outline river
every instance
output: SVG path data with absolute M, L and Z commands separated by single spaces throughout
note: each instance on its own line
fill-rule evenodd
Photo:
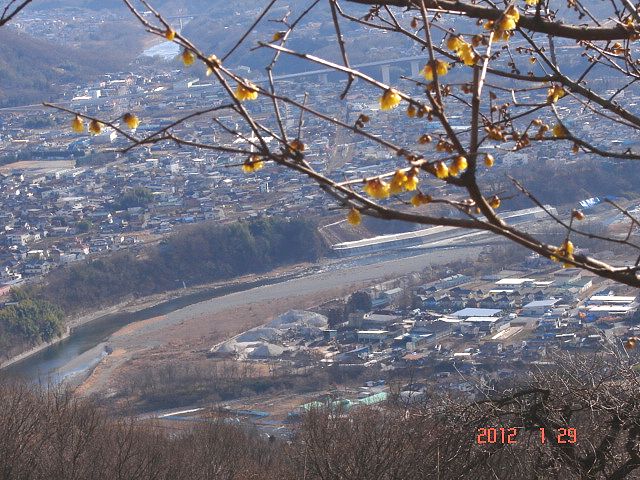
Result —
M 59 373 L 59 369 L 98 345 L 108 340 L 111 335 L 122 327 L 132 323 L 168 313 L 193 304 L 268 284 L 273 284 L 290 280 L 298 275 L 291 274 L 279 277 L 227 285 L 201 291 L 163 302 L 151 307 L 135 312 L 127 312 L 105 315 L 75 329 L 69 337 L 27 358 L 9 366 L 1 371 L 2 375 L 12 378 L 20 378 L 32 383 L 39 383 L 44 385 L 58 383 L 63 379 Z M 78 370 L 85 370 L 92 365 L 86 364 L 80 364 L 75 366 Z M 93 362 L 94 358 L 86 361 Z
M 413 248 L 341 260 L 331 259 L 304 270 L 286 275 L 245 282 L 237 282 L 185 295 L 136 312 L 125 312 L 106 315 L 76 328 L 68 338 L 0 371 L 0 375 L 23 379 L 27 382 L 46 385 L 59 383 L 71 375 L 89 371 L 106 353 L 97 348 L 106 342 L 112 334 L 128 324 L 175 312 L 188 306 L 207 310 L 211 300 L 263 286 L 275 285 L 295 279 L 304 279 L 295 286 L 304 291 L 311 291 L 335 283 L 346 283 L 354 281 L 373 281 L 378 278 L 403 275 L 415 271 L 419 271 L 429 265 L 442 264 L 467 256 L 475 258 L 480 248 L 476 246 L 461 249 L 451 246 L 443 247 L 440 241 L 437 248 Z

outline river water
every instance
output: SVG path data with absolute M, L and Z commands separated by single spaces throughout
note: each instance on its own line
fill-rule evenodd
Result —
M 304 270 L 274 278 L 268 278 L 246 282 L 237 282 L 208 289 L 163 302 L 155 306 L 135 312 L 128 312 L 106 315 L 79 327 L 74 330 L 70 337 L 0 371 L 0 377 L 20 378 L 28 382 L 45 385 L 56 384 L 73 374 L 85 372 L 92 368 L 100 359 L 100 352 L 89 352 L 107 341 L 112 334 L 128 324 L 170 313 L 185 307 L 239 292 L 266 285 L 272 285 L 303 277 L 310 277 L 333 271 L 341 271 L 345 277 L 351 277 L 354 271 L 363 267 L 376 272 L 379 277 L 400 275 L 419 270 L 428 265 L 446 263 L 455 259 L 460 259 L 458 247 L 450 246 L 443 247 L 440 243 L 450 243 L 450 239 L 437 243 L 437 247 L 418 247 L 357 257 L 326 261 Z M 474 248 L 467 249 L 472 253 Z M 382 265 L 388 266 L 382 269 Z
M 280 277 L 232 284 L 201 291 L 164 302 L 152 307 L 135 312 L 128 312 L 106 315 L 79 327 L 73 331 L 70 337 L 4 369 L 0 371 L 0 375 L 12 378 L 20 378 L 29 382 L 45 385 L 57 383 L 63 379 L 59 373 L 59 369 L 89 350 L 106 341 L 115 332 L 128 324 L 166 314 L 189 305 L 256 287 L 283 282 L 298 276 L 292 274 Z M 75 365 L 78 371 L 85 370 L 92 365 Z

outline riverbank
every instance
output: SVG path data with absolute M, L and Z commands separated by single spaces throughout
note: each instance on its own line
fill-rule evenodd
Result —
M 283 281 L 315 271 L 319 267 L 309 264 L 298 264 L 292 267 L 282 267 L 262 275 L 252 274 L 224 282 L 214 282 L 160 293 L 140 298 L 133 299 L 78 316 L 68 318 L 66 322 L 66 332 L 61 336 L 49 342 L 43 343 L 20 353 L 0 363 L 0 370 L 30 358 L 70 338 L 76 332 L 96 322 L 104 321 L 123 314 L 135 315 L 146 311 L 165 306 L 170 310 L 181 308 L 187 305 L 203 301 L 224 293 L 251 288 L 266 283 Z
M 75 319 L 75 332 L 67 342 L 40 353 L 34 357 L 11 367 L 11 374 L 36 382 L 43 378 L 64 378 L 70 374 L 83 379 L 77 393 L 89 396 L 127 398 L 128 391 L 160 372 L 184 372 L 194 368 L 211 368 L 206 353 L 214 344 L 250 328 L 266 323 L 276 316 L 291 309 L 307 309 L 380 281 L 457 261 L 474 261 L 482 249 L 481 245 L 455 248 L 448 246 L 430 250 L 413 250 L 349 259 L 327 260 L 317 265 L 302 265 L 281 269 L 262 276 L 243 277 L 231 283 L 206 285 L 186 290 L 179 290 L 119 305 L 119 313 L 100 316 L 96 313 Z M 94 348 L 104 342 L 109 354 L 103 356 L 104 348 Z M 77 376 L 79 365 L 85 369 Z M 82 361 L 75 360 L 83 354 Z

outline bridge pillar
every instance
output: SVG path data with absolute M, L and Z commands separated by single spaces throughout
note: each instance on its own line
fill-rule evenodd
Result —
M 382 65 L 381 68 L 382 78 L 382 82 L 388 85 L 390 84 L 390 69 L 389 65 Z
M 411 64 L 411 74 L 412 78 L 418 77 L 419 75 L 419 65 L 418 61 L 411 61 L 410 66 Z

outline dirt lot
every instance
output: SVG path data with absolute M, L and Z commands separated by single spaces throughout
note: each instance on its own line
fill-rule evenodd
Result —
M 15 170 L 20 171 L 29 171 L 35 173 L 45 173 L 63 169 L 71 168 L 75 167 L 75 160 L 49 160 L 45 161 L 35 160 L 29 161 L 21 161 L 1 166 L 0 167 L 0 172 L 4 173 L 8 173 Z

